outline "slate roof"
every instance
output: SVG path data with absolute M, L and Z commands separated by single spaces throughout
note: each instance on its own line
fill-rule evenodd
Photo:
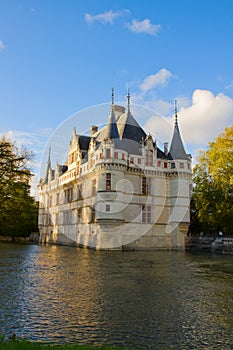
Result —
M 115 113 L 113 108 L 110 113 L 107 125 L 100 129 L 92 136 L 95 140 L 98 148 L 101 142 L 106 139 L 110 139 L 114 140 L 116 147 L 120 149 L 124 150 L 131 154 L 141 155 L 141 147 L 143 139 L 145 140 L 146 136 L 147 136 L 145 132 L 142 128 L 134 118 L 130 112 L 122 113 L 123 114 Z M 85 157 L 88 150 L 91 137 L 87 136 L 78 135 L 79 146 L 82 152 L 82 156 Z M 157 157 L 160 158 L 166 159 L 169 157 L 157 147 Z M 119 108 L 119 106 L 114 106 L 115 108 Z
M 89 142 L 90 144 L 91 137 L 83 135 L 78 135 L 78 142 L 80 149 L 80 150 L 84 151 L 88 151 L 89 147 Z
M 169 158 L 172 159 L 178 159 L 187 160 L 188 158 L 187 154 L 186 154 L 182 140 L 180 133 L 179 128 L 177 121 L 176 121 L 174 129 L 173 136 L 169 152 Z

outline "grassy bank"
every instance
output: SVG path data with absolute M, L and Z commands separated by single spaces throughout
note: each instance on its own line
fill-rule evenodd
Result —
M 98 347 L 86 345 L 87 346 L 78 345 L 74 344 L 70 345 L 59 345 L 47 344 L 32 342 L 27 341 L 23 340 L 12 340 L 8 341 L 0 341 L 0 349 L 3 350 L 123 350 L 123 348 L 119 348 L 106 346 L 100 346 Z

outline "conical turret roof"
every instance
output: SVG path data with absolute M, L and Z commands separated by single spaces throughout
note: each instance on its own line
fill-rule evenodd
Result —
M 112 108 L 110 115 L 108 119 L 108 123 L 107 124 L 105 137 L 108 139 L 119 139 L 119 134 L 118 129 L 117 127 L 115 118 L 113 109 Z
M 169 152 L 169 156 L 173 159 L 180 159 L 187 160 L 188 158 L 188 157 L 185 151 L 178 124 L 177 109 L 176 104 L 175 106 L 175 123 L 173 135 Z
M 51 168 L 51 145 L 49 148 L 48 159 L 45 171 L 44 180 L 45 183 L 47 183 L 49 178 L 49 173 L 52 169 Z

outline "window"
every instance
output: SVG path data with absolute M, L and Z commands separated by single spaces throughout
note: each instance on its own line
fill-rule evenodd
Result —
M 83 198 L 82 193 L 82 185 L 79 185 L 77 188 L 77 199 L 79 200 Z
M 82 207 L 78 207 L 77 212 L 77 221 L 80 222 L 81 222 L 82 216 Z
M 67 210 L 63 212 L 63 224 L 71 224 L 72 222 L 72 210 Z
M 134 163 L 134 158 L 132 157 L 130 157 L 130 162 L 131 164 Z
M 122 154 L 122 160 L 125 160 L 125 154 Z
M 184 169 L 184 163 L 180 163 L 180 168 L 183 169 Z
M 56 213 L 55 216 L 55 224 L 58 225 L 59 225 L 59 213 Z
M 157 164 L 158 167 L 162 166 L 161 165 L 161 161 L 158 161 Z
M 153 151 L 151 150 L 146 150 L 146 160 L 145 165 L 148 166 L 152 166 L 153 164 Z
M 111 190 L 111 173 L 106 173 L 106 190 Z
M 73 164 L 71 163 L 75 162 L 75 157 L 76 159 L 75 152 L 72 152 L 69 156 L 69 164 Z
M 139 157 L 138 159 L 138 163 L 140 166 L 141 162 L 141 159 Z
M 90 157 L 90 168 L 92 168 L 93 167 L 95 163 L 94 159 L 94 155 L 93 153 Z
M 59 193 L 57 193 L 56 196 L 56 205 L 59 205 Z
M 96 194 L 96 179 L 92 180 L 92 196 L 95 196 Z
M 164 168 L 167 168 L 167 162 L 164 162 Z
M 44 225 L 48 225 L 50 220 L 50 218 L 49 220 L 50 214 L 48 214 L 44 216 Z
M 175 167 L 175 163 L 173 163 L 175 162 L 171 163 L 171 168 L 174 169 Z
M 110 158 L 111 156 L 111 150 L 110 149 L 106 149 L 106 158 Z
M 100 153 L 100 159 L 103 159 L 103 153 Z
M 89 208 L 91 209 L 91 215 L 90 222 L 95 222 L 95 208 L 93 207 Z
M 118 159 L 118 152 L 114 152 L 114 158 L 117 159 Z
M 142 222 L 145 223 L 151 223 L 151 206 L 142 206 Z
M 108 204 L 106 204 L 106 212 L 110 212 L 110 205 Z
M 73 199 L 73 188 L 69 188 L 64 191 L 65 193 L 65 202 L 68 203 L 66 202 L 71 202 Z
M 143 177 L 142 180 L 142 194 L 146 195 L 151 194 L 151 178 Z

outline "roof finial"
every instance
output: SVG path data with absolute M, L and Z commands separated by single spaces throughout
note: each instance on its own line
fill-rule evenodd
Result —
M 175 104 L 174 106 L 175 112 L 175 126 L 179 125 L 178 124 L 177 108 L 177 101 L 175 98 L 175 102 L 174 100 Z
M 127 97 L 128 109 L 128 113 L 130 113 L 130 91 L 128 87 Z
M 112 88 L 112 109 L 114 105 L 114 88 Z

